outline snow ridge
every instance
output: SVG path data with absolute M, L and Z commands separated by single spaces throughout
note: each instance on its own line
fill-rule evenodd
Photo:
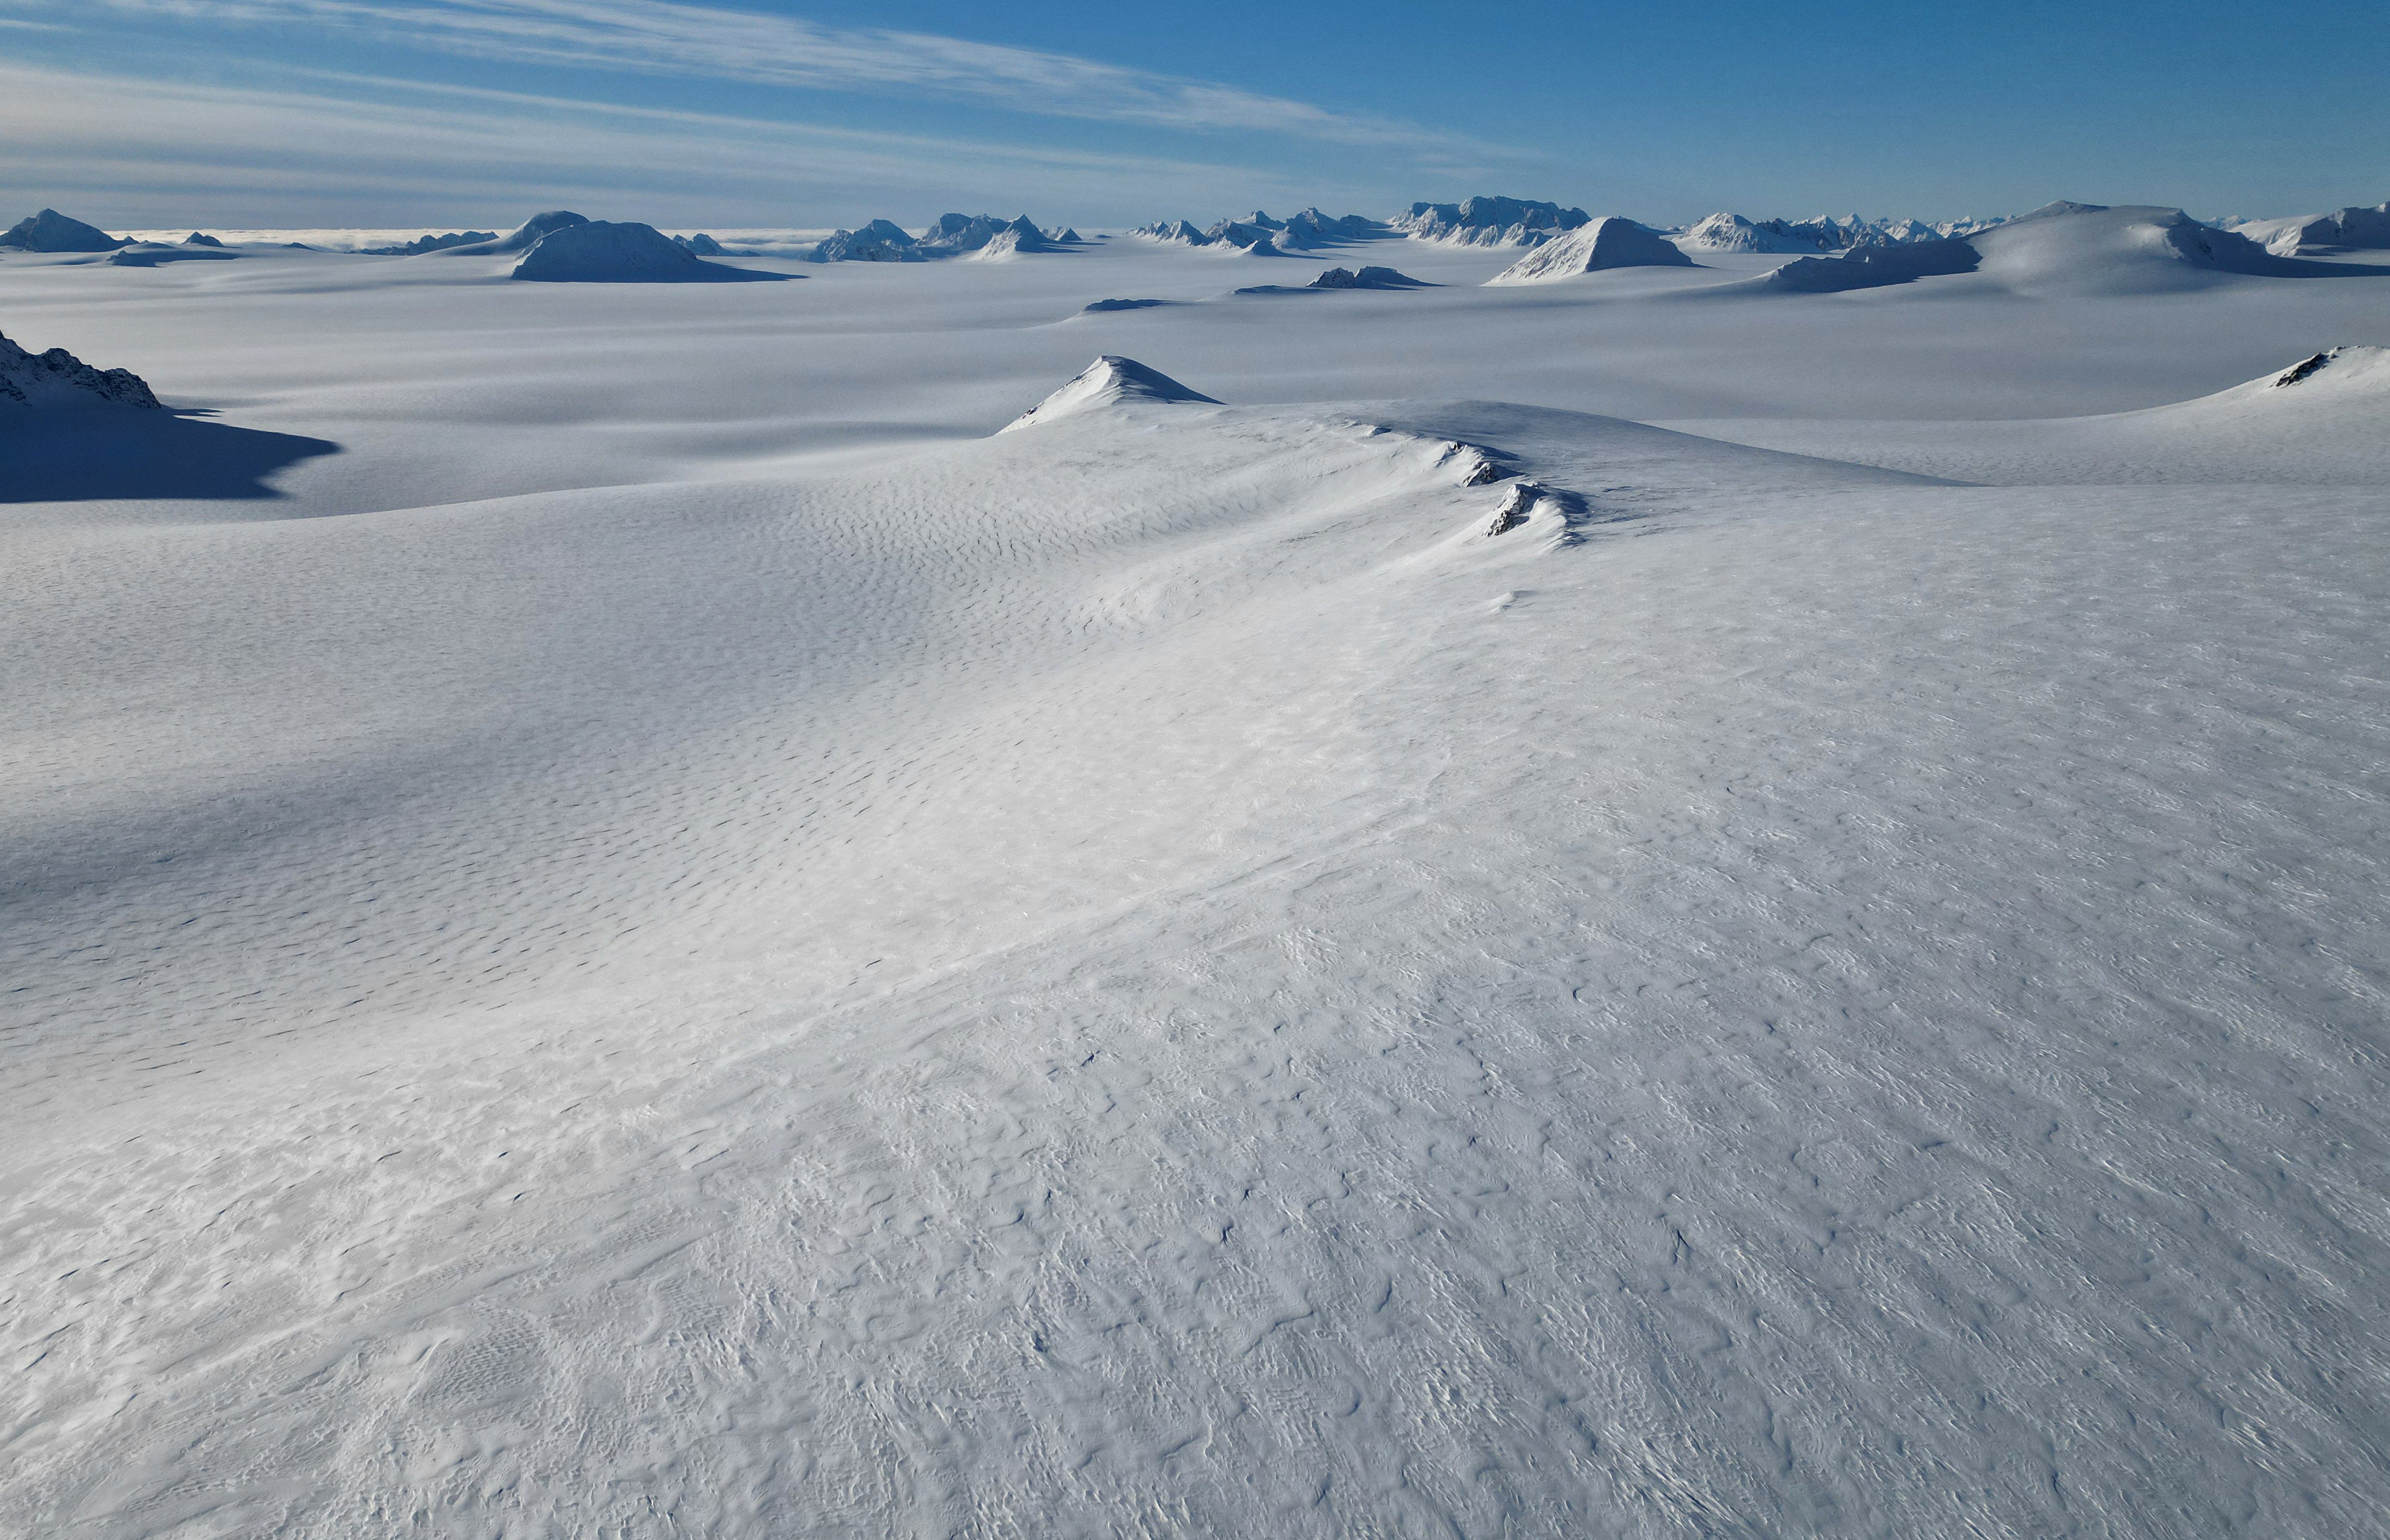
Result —
M 1565 208 L 1550 202 L 1480 195 L 1458 204 L 1417 202 L 1389 222 L 1391 228 L 1419 239 L 1470 246 L 1537 246 L 1586 225 L 1591 217 L 1582 209 Z
M 101 370 L 84 364 L 61 347 L 35 355 L 5 336 L 0 334 L 0 407 L 118 406 L 160 410 L 162 406 L 146 382 L 129 370 L 119 368 Z
M 816 244 L 805 258 L 817 263 L 849 262 L 908 263 L 949 257 L 980 255 L 995 261 L 1019 253 L 1047 252 L 1060 249 L 1064 237 L 1050 237 L 1023 214 L 1009 221 L 989 214 L 970 215 L 950 212 L 941 216 L 917 237 L 888 219 L 876 218 L 858 230 L 839 229 Z
M 466 246 L 480 246 L 497 241 L 500 237 L 496 231 L 466 231 L 434 235 L 428 233 L 410 242 L 359 249 L 356 254 L 385 256 L 413 256 Z
M 548 236 L 558 231 L 592 224 L 585 216 L 570 211 L 558 210 L 537 213 L 503 238 L 444 247 L 437 250 L 435 255 L 498 255 L 531 250 Z

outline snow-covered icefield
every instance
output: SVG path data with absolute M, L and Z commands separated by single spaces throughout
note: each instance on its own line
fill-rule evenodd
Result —
M 0 333 L 138 373 L 184 415 L 0 420 L 0 1534 L 68 1536 L 1456 1534 L 2355 1536 L 2390 1512 L 2390 366 L 2352 352 L 2294 388 L 2264 383 L 2319 349 L 2390 345 L 2390 277 L 2016 284 L 1976 274 L 1835 296 L 1753 292 L 1772 257 L 1484 289 L 1517 252 L 1388 243 L 1357 252 L 1444 288 L 1231 298 L 1326 265 L 1115 241 L 1071 254 L 907 266 L 756 262 L 798 282 L 659 286 L 506 283 L 506 262 L 276 254 L 148 269 L 0 258 Z M 996 432 L 1103 353 L 1135 358 L 1224 404 L 1124 399 Z

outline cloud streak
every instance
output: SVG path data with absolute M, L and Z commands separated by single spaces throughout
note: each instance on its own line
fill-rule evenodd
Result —
M 1253 189 L 1291 193 L 1268 173 L 1176 158 L 879 132 L 345 75 L 319 76 L 323 89 L 297 91 L 205 86 L 0 64 L 0 195 L 32 204 L 70 199 L 88 214 L 138 226 L 218 223 L 320 225 L 517 220 L 537 203 L 580 200 L 597 216 L 806 225 L 858 223 L 875 213 L 933 211 L 995 196 L 1012 213 L 1022 199 L 1085 220 L 1090 208 L 1132 211 L 1183 198 L 1205 207 Z M 420 104 L 371 99 L 394 93 L 429 94 Z
M 99 0 L 94 7 L 268 28 L 311 27 L 358 32 L 387 42 L 508 62 L 739 81 L 783 87 L 880 94 L 929 94 L 1038 114 L 1201 132 L 1260 132 L 1360 146 L 1451 146 L 1452 140 L 1412 124 L 1209 83 L 1116 66 L 1065 54 L 906 32 L 828 28 L 800 19 L 681 4 L 585 0 Z

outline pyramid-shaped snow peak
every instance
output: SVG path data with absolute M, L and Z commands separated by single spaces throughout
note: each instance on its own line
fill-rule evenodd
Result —
M 1693 263 L 1677 247 L 1649 228 L 1626 218 L 1612 216 L 1596 219 L 1536 249 L 1486 283 L 1491 287 L 1559 281 L 1603 269 L 1636 266 L 1686 266 Z
M 93 226 L 46 207 L 0 234 L 0 246 L 44 253 L 108 251 L 132 244 L 127 238 L 113 237 Z
M 1114 355 L 1102 355 L 1079 375 L 999 431 L 1006 432 L 1047 423 L 1095 409 L 1128 404 L 1163 403 L 1220 404 L 1215 401 L 1135 360 Z

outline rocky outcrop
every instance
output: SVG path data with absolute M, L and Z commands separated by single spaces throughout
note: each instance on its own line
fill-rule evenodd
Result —
M 0 335 L 0 410 L 103 406 L 161 410 L 161 404 L 148 384 L 131 371 L 121 368 L 100 370 L 84 364 L 60 347 L 34 355 L 6 337 Z

